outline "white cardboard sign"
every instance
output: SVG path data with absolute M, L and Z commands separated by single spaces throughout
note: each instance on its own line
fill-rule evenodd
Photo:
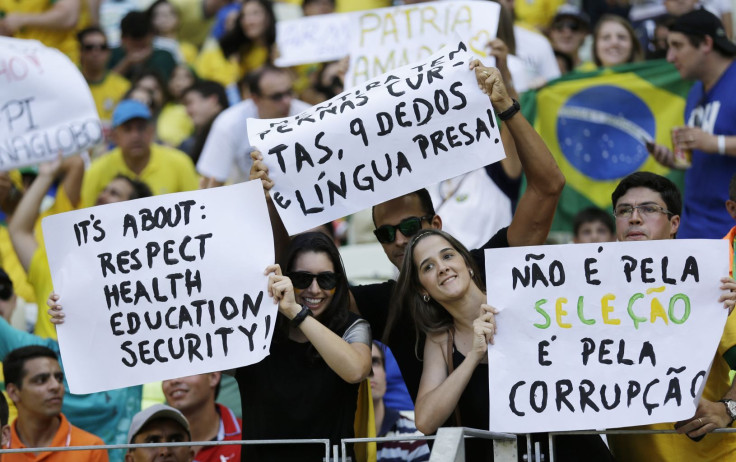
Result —
M 264 269 L 274 261 L 272 232 L 260 180 L 226 187 L 165 195 L 89 208 L 47 217 L 42 223 L 52 279 L 66 315 L 66 322 L 57 328 L 60 348 L 70 389 L 75 394 L 96 392 L 195 374 L 231 369 L 260 361 L 268 354 L 278 309 L 268 294 Z
M 490 430 L 515 433 L 599 429 L 677 421 L 693 417 L 728 314 L 718 301 L 722 277 L 728 274 L 728 243 L 720 240 L 661 241 L 558 245 L 486 250 L 488 302 L 502 311 L 497 317 L 498 332 L 489 352 Z
M 78 153 L 104 141 L 103 130 L 88 85 L 75 65 L 60 51 L 44 46 L 38 41 L 0 37 L 0 170 L 6 170 L 31 165 L 56 158 L 59 152 L 66 156 Z
M 468 49 L 478 57 L 487 57 L 486 44 L 496 37 L 500 11 L 500 7 L 497 3 L 485 1 L 448 1 L 444 2 L 431 2 L 370 10 L 357 13 L 351 16 L 349 52 L 350 56 L 350 66 L 345 79 L 345 87 L 349 88 L 360 85 L 384 73 L 408 64 L 424 60 L 446 45 L 455 43 L 458 35 L 467 43 Z
M 337 14 L 318 15 L 276 22 L 277 33 L 276 35 L 278 51 L 278 56 L 274 62 L 278 66 L 285 67 L 312 63 L 327 62 L 341 59 L 349 54 L 350 30 L 352 13 L 335 13 Z
M 474 71 L 469 70 L 469 63 L 474 57 L 463 43 L 456 44 L 434 54 L 424 61 L 400 68 L 341 94 L 296 116 L 279 119 L 247 119 L 249 142 L 261 151 L 274 183 L 271 194 L 288 232 L 294 234 L 421 188 L 495 162 L 505 157 L 494 113 L 488 97 L 480 91 Z

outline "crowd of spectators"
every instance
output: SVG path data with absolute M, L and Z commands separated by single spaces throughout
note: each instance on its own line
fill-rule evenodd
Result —
M 41 164 L 37 168 L 0 172 L 0 204 L 5 220 L 0 228 L 0 355 L 5 396 L 0 397 L 0 448 L 292 438 L 329 438 L 335 443 L 354 434 L 361 382 L 372 389 L 371 435 L 395 437 L 431 434 L 444 425 L 488 427 L 487 347 L 495 331 L 495 310 L 486 301 L 483 248 L 545 244 L 565 180 L 547 145 L 514 105 L 520 94 L 543 87 L 557 78 L 649 60 L 667 59 L 692 86 L 673 148 L 648 142 L 647 150 L 664 167 L 686 170 L 683 192 L 664 177 L 637 172 L 621 180 L 608 211 L 595 207 L 579 210 L 569 234 L 574 243 L 691 238 L 734 238 L 736 213 L 736 107 L 728 101 L 736 92 L 736 45 L 732 40 L 732 3 L 727 0 L 495 0 L 501 8 L 497 38 L 485 46 L 499 70 L 471 65 L 497 114 L 504 113 L 501 132 L 506 160 L 375 206 L 371 211 L 326 224 L 324 230 L 289 239 L 281 225 L 273 230 L 279 265 L 269 266 L 269 290 L 279 301 L 279 320 L 270 356 L 257 365 L 88 395 L 71 395 L 67 389 L 54 325 L 63 322 L 59 293 L 54 295 L 40 224 L 43 217 L 80 208 L 259 179 L 267 192 L 273 185 L 261 155 L 248 143 L 246 119 L 291 117 L 342 92 L 347 60 L 277 68 L 276 24 L 282 19 L 421 2 L 375 0 L 0 0 L 0 35 L 38 40 L 65 53 L 79 68 L 92 94 L 104 131 L 104 143 L 84 154 Z M 597 436 L 556 438 L 560 460 L 719 460 L 736 456 L 736 438 L 718 433 L 699 446 L 683 435 L 615 436 L 606 444 Z M 732 424 L 736 413 L 736 393 L 727 377 L 736 348 L 736 329 L 730 317 L 698 413 L 677 428 L 692 438 Z M 0 455 L 0 460 L 153 460 L 157 455 L 179 461 L 241 460 L 240 446 L 193 446 Z M 338 246 L 355 243 L 361 220 L 370 222 L 367 240 L 380 243 L 397 272 L 398 281 L 353 286 L 339 257 Z M 445 260 L 448 247 L 461 257 L 446 266 L 468 282 L 458 303 L 431 285 L 430 271 L 441 271 L 445 262 L 420 273 L 415 261 Z M 377 449 L 378 461 L 428 461 L 430 448 L 424 441 L 382 442 Z M 321 460 L 319 452 L 295 445 L 272 448 L 243 446 L 243 460 Z M 736 282 L 725 277 L 721 302 L 733 310 Z M 469 460 L 489 460 L 489 448 L 476 442 L 467 446 Z M 688 151 L 688 163 L 677 162 L 674 150 Z

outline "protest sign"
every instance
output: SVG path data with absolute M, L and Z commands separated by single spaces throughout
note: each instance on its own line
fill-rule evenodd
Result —
M 42 225 L 54 289 L 60 295 L 67 321 L 57 328 L 61 354 L 71 393 L 88 393 L 196 374 L 230 369 L 257 362 L 267 356 L 278 309 L 268 294 L 264 268 L 273 262 L 273 238 L 260 180 L 226 187 L 165 195 L 89 208 L 44 218 Z
M 294 234 L 448 178 L 473 170 L 502 159 L 504 153 L 489 97 L 480 91 L 474 71 L 469 70 L 469 63 L 473 58 L 463 43 L 456 43 L 454 47 L 436 53 L 423 62 L 398 69 L 292 117 L 279 119 L 248 119 L 247 126 L 250 144 L 260 149 L 275 185 L 270 191 L 288 232 Z
M 88 86 L 78 69 L 66 56 L 56 49 L 46 47 L 36 41 L 0 37 L 0 169 L 5 170 L 34 164 L 53 159 L 61 152 L 66 156 L 81 152 L 103 141 L 103 130 Z
M 728 244 L 724 241 L 700 240 L 683 241 L 661 240 L 656 241 L 595 244 L 578 244 L 501 249 L 486 251 L 488 302 L 502 311 L 496 316 L 498 332 L 489 350 L 490 430 L 521 433 L 612 428 L 683 420 L 693 416 L 729 312 L 718 301 L 720 294 L 720 278 L 728 274 Z
M 349 52 L 350 56 L 350 65 L 345 81 L 346 89 L 362 84 L 382 74 L 411 63 L 424 60 L 446 45 L 455 43 L 457 34 L 467 43 L 469 50 L 479 57 L 487 57 L 486 44 L 496 37 L 500 7 L 497 3 L 482 1 L 454 1 L 450 2 L 432 2 L 371 10 L 357 13 L 351 16 Z
M 349 53 L 350 29 L 352 13 L 339 13 L 333 14 L 319 15 L 290 20 L 280 21 L 276 23 L 277 32 L 276 36 L 278 52 L 278 56 L 275 60 L 275 65 L 285 67 L 303 64 L 333 61 L 346 57 Z

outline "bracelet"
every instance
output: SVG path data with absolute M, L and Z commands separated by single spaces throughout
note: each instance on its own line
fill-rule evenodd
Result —
M 303 305 L 301 311 L 293 318 L 292 318 L 290 322 L 292 327 L 297 328 L 307 317 L 311 315 L 311 311 L 308 307 Z
M 507 121 L 517 113 L 520 109 L 520 104 L 516 99 L 512 99 L 513 103 L 511 107 L 507 109 L 502 112 L 497 114 L 498 118 L 502 121 Z
M 727 154 L 726 153 L 726 140 L 724 135 L 718 135 L 717 138 L 717 142 L 718 154 L 723 155 Z

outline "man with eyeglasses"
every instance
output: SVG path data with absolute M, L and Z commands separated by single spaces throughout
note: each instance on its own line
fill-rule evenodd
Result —
M 106 35 L 99 27 L 92 26 L 81 30 L 77 35 L 80 48 L 80 69 L 91 91 L 100 118 L 106 131 L 110 130 L 110 125 L 114 108 L 123 97 L 130 87 L 130 82 L 119 74 L 108 71 L 107 66 L 110 56 Z
M 701 440 L 708 433 L 718 428 L 731 426 L 736 415 L 736 388 L 731 385 L 729 372 L 736 367 L 736 318 L 730 315 L 723 333 L 700 401 L 694 417 L 681 422 L 643 426 L 636 429 L 678 430 L 679 434 L 608 435 L 609 445 L 617 460 L 649 462 L 680 460 L 714 461 L 732 460 L 736 455 L 736 434 L 711 434 Z M 649 172 L 636 172 L 622 179 L 612 194 L 617 236 L 618 241 L 641 241 L 667 239 L 675 239 L 681 223 L 682 199 L 676 185 L 666 178 Z M 726 308 L 733 309 L 736 283 L 732 278 L 723 278 L 721 288 L 724 292 L 719 300 Z
M 250 98 L 223 111 L 214 121 L 197 164 L 197 170 L 203 177 L 202 187 L 214 187 L 222 185 L 227 181 L 235 183 L 245 181 L 252 165 L 249 153 L 253 150 L 248 141 L 246 120 L 250 118 L 267 119 L 293 116 L 309 108 L 308 104 L 293 97 L 293 80 L 288 70 L 265 65 L 248 76 L 250 94 Z

